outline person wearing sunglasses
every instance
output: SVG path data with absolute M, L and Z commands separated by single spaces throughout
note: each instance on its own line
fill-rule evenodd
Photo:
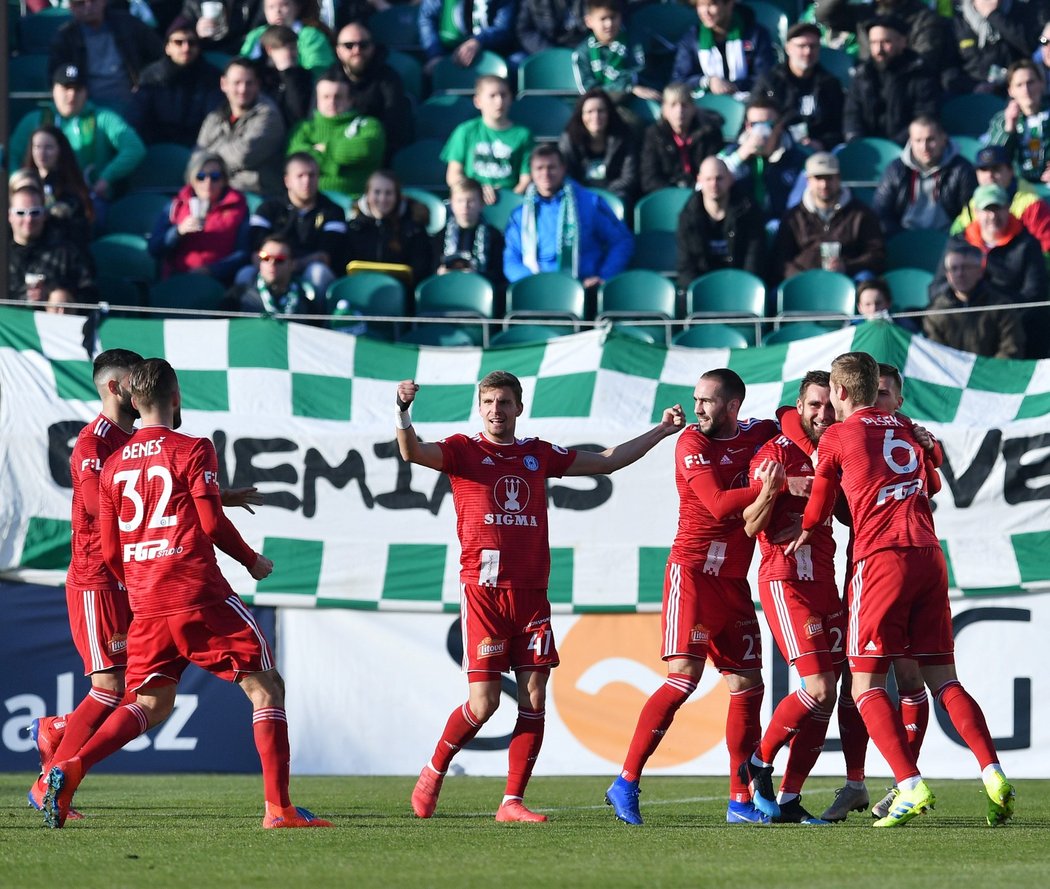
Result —
M 223 97 L 219 87 L 221 72 L 204 57 L 200 42 L 189 19 L 180 16 L 174 20 L 167 30 L 163 57 L 143 70 L 138 91 L 135 96 L 138 108 L 139 130 L 146 143 L 174 143 L 192 147 L 207 113 L 221 102 Z
M 89 264 L 82 253 L 50 222 L 40 181 L 22 177 L 9 191 L 8 274 L 9 278 L 7 298 L 48 305 L 48 311 L 62 313 L 64 304 L 76 302 L 93 302 L 97 299 Z
M 249 283 L 231 291 L 228 298 L 234 310 L 262 314 L 272 317 L 295 315 L 323 315 L 326 311 L 323 298 L 311 284 L 297 275 L 290 242 L 282 236 L 274 235 L 265 239 L 257 252 L 258 271 Z M 323 320 L 305 322 L 324 327 Z
M 96 106 L 89 94 L 87 74 L 75 65 L 68 65 L 54 70 L 52 78 L 52 104 L 26 113 L 11 135 L 10 157 L 20 158 L 25 155 L 32 133 L 41 126 L 55 124 L 68 139 L 91 192 L 97 225 L 103 226 L 107 202 L 112 199 L 115 185 L 133 173 L 143 160 L 146 150 L 142 140 L 126 119 L 110 108 Z
M 387 137 L 385 162 L 389 160 L 397 150 L 411 143 L 414 137 L 414 126 L 411 105 L 400 74 L 387 62 L 388 49 L 375 41 L 370 30 L 362 22 L 350 22 L 339 31 L 336 44 L 337 65 L 326 76 L 335 71 L 349 82 L 351 106 L 359 112 L 376 118 L 382 123 Z
M 50 48 L 48 71 L 72 65 L 84 72 L 87 86 L 96 102 L 117 111 L 136 126 L 133 94 L 139 84 L 141 74 L 145 67 L 162 56 L 163 47 L 159 33 L 123 9 L 110 8 L 107 0 L 70 0 L 71 19 L 57 31 Z
M 186 171 L 186 184 L 172 200 L 169 206 L 159 214 L 149 241 L 149 252 L 161 262 L 161 277 L 190 272 L 209 274 L 227 285 L 231 283 L 235 272 L 247 262 L 249 237 L 248 210 L 244 195 L 230 187 L 227 167 L 222 157 L 215 153 L 199 152 L 192 156 Z

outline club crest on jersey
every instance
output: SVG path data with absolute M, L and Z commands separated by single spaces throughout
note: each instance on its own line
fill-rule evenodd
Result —
M 539 469 L 539 462 L 535 456 L 531 455 L 528 455 L 523 458 L 523 463 L 526 469 L 531 471 L 535 471 Z
M 803 624 L 803 629 L 808 639 L 811 639 L 823 633 L 823 625 L 819 616 L 810 614 L 805 620 Z
M 531 492 L 528 484 L 523 478 L 516 476 L 502 476 L 493 487 L 493 500 L 503 514 L 485 514 L 484 524 L 508 525 L 532 527 L 538 527 L 535 516 L 522 514 L 528 504 Z
M 708 644 L 710 640 L 710 631 L 702 624 L 698 624 L 689 630 L 689 644 Z
M 107 645 L 111 654 L 115 654 L 125 650 L 127 646 L 127 638 L 126 634 L 114 633 L 108 642 Z
M 478 644 L 477 651 L 477 659 L 481 660 L 487 658 L 505 654 L 507 650 L 507 639 L 494 639 L 490 637 L 486 637 Z

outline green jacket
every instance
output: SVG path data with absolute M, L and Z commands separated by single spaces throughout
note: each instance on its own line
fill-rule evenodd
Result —
M 309 71 L 316 76 L 336 62 L 336 57 L 332 46 L 324 32 L 314 27 L 306 25 L 299 30 L 297 43 L 300 66 Z M 260 43 L 261 36 L 268 26 L 264 25 L 254 29 L 248 33 L 241 47 L 240 54 L 255 59 L 262 58 L 262 49 Z
M 60 118 L 53 103 L 22 118 L 11 137 L 10 150 L 15 166 L 20 165 L 33 131 L 40 126 L 50 124 L 58 126 L 69 141 L 87 181 L 91 186 L 101 178 L 112 185 L 130 175 L 139 165 L 145 156 L 146 148 L 136 131 L 117 113 L 107 108 L 96 107 L 88 100 L 78 116 L 73 118 Z
M 319 165 L 319 186 L 322 191 L 334 191 L 353 196 L 362 195 L 368 177 L 383 164 L 386 140 L 382 124 L 375 118 L 351 110 L 343 114 L 328 118 L 317 113 L 296 125 L 289 140 L 287 154 L 304 151 L 315 157 Z M 316 149 L 317 145 L 325 146 L 323 152 Z

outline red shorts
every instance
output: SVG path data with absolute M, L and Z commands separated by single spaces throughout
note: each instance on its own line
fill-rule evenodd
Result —
M 850 586 L 850 606 L 848 619 L 847 648 L 850 669 L 856 672 L 885 673 L 889 667 L 886 658 L 908 657 L 927 664 L 946 664 L 955 662 L 951 615 L 947 594 L 948 584 L 946 563 L 939 547 L 913 548 L 895 550 L 880 550 L 855 563 Z
M 85 675 L 116 668 L 124 668 L 127 661 L 127 635 L 132 616 L 126 591 L 121 589 L 84 590 L 66 585 L 67 606 L 73 642 L 83 661 Z
M 275 665 L 271 649 L 247 605 L 234 594 L 222 602 L 196 610 L 133 620 L 129 632 L 126 684 L 129 691 L 136 691 L 153 684 L 161 685 L 177 683 L 190 662 L 224 680 L 235 681 L 242 675 L 273 669 Z
M 760 600 L 772 634 L 784 658 L 795 666 L 800 676 L 809 676 L 824 672 L 832 672 L 835 665 L 845 660 L 845 647 L 846 611 L 834 582 L 786 580 L 759 581 Z
M 461 584 L 461 626 L 464 649 L 463 668 L 465 672 L 500 673 L 510 670 L 548 669 L 557 666 L 559 661 L 550 620 L 551 613 L 546 589 L 510 589 Z
M 688 657 L 702 660 L 709 657 L 717 669 L 723 672 L 734 672 L 760 669 L 762 665 L 760 629 L 746 578 L 723 578 L 703 573 L 702 566 L 688 567 L 669 561 L 665 573 L 662 625 L 664 640 L 662 659 Z

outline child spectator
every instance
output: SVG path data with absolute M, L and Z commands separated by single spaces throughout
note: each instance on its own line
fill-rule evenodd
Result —
M 513 95 L 506 80 L 494 75 L 481 75 L 476 81 L 474 103 L 481 113 L 479 117 L 461 124 L 453 131 L 441 153 L 441 159 L 447 162 L 446 182 L 450 187 L 466 175 L 482 183 L 485 204 L 493 204 L 497 199 L 497 188 L 510 188 L 521 195 L 529 183 L 528 161 L 533 141 L 532 134 L 526 127 L 514 124 L 509 115 Z
M 302 6 L 298 0 L 263 0 L 263 12 L 268 26 L 281 25 L 289 27 L 298 34 L 297 44 L 301 66 L 311 72 L 324 70 L 336 61 L 334 51 L 327 34 L 313 23 L 309 23 L 301 20 Z M 240 55 L 257 60 L 262 57 L 261 37 L 267 26 L 262 25 L 250 31 L 240 49 Z
M 279 108 L 287 128 L 291 131 L 295 125 L 309 117 L 313 95 L 313 79 L 309 71 L 299 64 L 297 35 L 290 27 L 279 25 L 267 27 L 259 40 L 266 64 L 260 64 L 260 76 L 263 92 L 270 97 Z
M 502 235 L 495 227 L 484 222 L 481 217 L 483 202 L 482 185 L 472 178 L 464 177 L 451 187 L 450 204 L 451 213 L 443 230 L 434 236 L 438 265 L 436 271 L 438 275 L 461 270 L 477 272 L 487 278 L 500 293 L 504 285 L 502 268 L 503 240 Z
M 587 0 L 584 21 L 591 34 L 573 51 L 572 61 L 578 90 L 582 95 L 595 88 L 604 89 L 613 101 L 618 102 L 631 93 L 648 100 L 659 100 L 660 92 L 644 81 L 645 58 L 644 49 L 640 44 L 632 43 L 623 26 L 625 0 Z
M 362 194 L 367 179 L 381 164 L 385 149 L 385 135 L 378 120 L 361 114 L 351 108 L 349 85 L 335 72 L 324 75 L 316 86 L 317 108 L 312 117 L 299 124 L 293 131 L 288 144 L 288 154 L 303 152 L 311 154 L 318 162 L 320 170 L 320 187 L 322 191 L 334 191 L 353 196 Z

